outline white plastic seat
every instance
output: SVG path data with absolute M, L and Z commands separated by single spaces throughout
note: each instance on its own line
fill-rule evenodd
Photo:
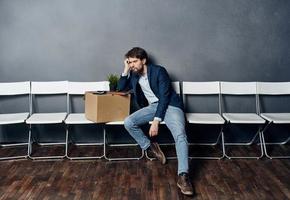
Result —
M 188 122 L 194 124 L 224 124 L 225 120 L 222 118 L 220 114 L 214 113 L 186 113 L 186 117 Z
M 0 125 L 11 124 L 24 123 L 27 118 L 28 118 L 29 114 L 30 113 L 26 112 L 24 113 L 14 113 L 4 114 L 0 114 Z
M 189 145 L 207 145 L 214 146 L 218 144 L 221 138 L 221 155 L 217 156 L 190 156 L 190 158 L 209 159 L 221 159 L 224 157 L 224 153 L 223 130 L 223 126 L 225 122 L 225 121 L 220 114 L 221 110 L 220 105 L 220 87 L 219 82 L 215 81 L 211 81 L 213 82 L 183 82 L 182 85 L 182 90 L 185 108 L 187 103 L 186 98 L 188 96 L 199 96 L 205 98 L 209 96 L 214 96 L 216 99 L 216 113 L 198 113 L 186 112 L 186 117 L 189 124 L 204 125 L 219 125 L 220 129 L 219 133 L 218 133 L 216 141 L 212 143 L 189 143 Z
M 284 140 L 280 142 L 276 142 L 266 141 L 265 135 L 270 133 L 268 128 L 274 125 L 281 127 L 281 125 L 286 124 L 290 124 L 290 115 L 289 108 L 287 111 L 287 107 L 285 107 L 285 111 L 283 113 L 279 112 L 275 112 L 273 109 L 274 112 L 265 112 L 263 109 L 266 105 L 263 107 L 261 106 L 262 102 L 262 97 L 266 98 L 270 96 L 278 100 L 285 97 L 290 95 L 290 82 L 258 82 L 257 85 L 259 98 L 260 108 L 260 116 L 267 120 L 267 124 L 264 128 L 262 132 L 262 135 L 265 153 L 266 156 L 271 159 L 274 158 L 290 158 L 290 155 L 271 155 L 268 148 L 269 145 L 284 145 L 290 142 L 290 136 L 288 137 Z M 279 132 L 275 132 L 275 136 L 279 136 Z M 281 102 L 281 105 L 283 105 L 283 102 Z
M 290 125 L 290 113 L 261 113 L 260 115 L 265 119 L 270 122 L 277 124 L 287 124 L 289 123 Z
M 101 155 L 91 156 L 70 156 L 69 153 L 69 146 L 70 132 L 69 130 L 70 126 L 77 125 L 88 125 L 97 124 L 85 118 L 85 113 L 75 113 L 71 112 L 70 105 L 72 105 L 71 100 L 73 96 L 84 96 L 84 94 L 88 91 L 109 91 L 109 82 L 107 81 L 100 81 L 98 82 L 68 82 L 68 107 L 69 113 L 66 119 L 65 118 L 66 130 L 66 156 L 67 158 L 72 160 L 81 159 L 94 159 L 101 158 L 104 156 L 105 152 L 105 134 L 104 137 L 103 142 L 97 143 L 90 143 L 92 142 L 85 143 L 81 143 L 71 142 L 72 144 L 80 146 L 90 146 L 94 145 L 95 146 L 102 145 L 103 147 L 103 152 Z
M 265 120 L 261 118 L 261 117 L 254 113 L 224 113 L 223 116 L 228 122 L 233 123 L 240 124 L 261 124 L 265 123 Z
M 2 97 L 6 96 L 5 97 L 11 99 L 15 97 L 15 96 L 19 96 L 24 95 L 27 99 L 27 103 L 25 102 L 27 106 L 26 110 L 28 111 L 30 110 L 29 106 L 30 90 L 30 83 L 31 82 L 27 81 L 25 82 L 18 82 L 0 83 L 0 96 Z M 16 114 L 14 110 L 14 113 L 1 113 L 0 116 L 0 125 L 3 126 L 14 124 L 21 124 L 25 123 L 25 121 L 29 116 L 29 112 L 16 112 Z M 17 143 L 1 144 L 0 146 L 5 147 L 5 146 L 14 147 L 23 145 L 27 145 L 27 150 L 25 155 L 20 155 L 8 156 L 0 157 L 0 160 L 6 160 L 22 158 L 28 158 L 29 138 L 28 128 L 27 130 L 27 142 L 23 143 Z
M 158 124 L 164 124 L 162 125 L 167 124 L 163 121 L 162 121 Z M 153 122 L 154 121 L 150 121 L 149 124 L 152 124 Z
M 124 125 L 124 121 L 113 121 L 111 122 L 107 122 L 106 125 Z
M 67 113 L 61 112 L 63 113 L 36 113 L 32 114 L 26 122 L 28 124 L 52 124 L 63 123 L 63 122 L 66 117 Z
M 224 100 L 225 96 L 229 95 L 234 96 L 232 95 L 239 96 L 250 96 L 254 98 L 253 105 L 255 105 L 255 111 L 248 113 L 234 113 L 223 110 L 222 115 L 227 121 L 227 126 L 231 126 L 231 124 L 236 124 L 241 126 L 250 124 L 259 126 L 255 135 L 251 138 L 249 142 L 245 143 L 229 143 L 225 142 L 225 147 L 230 145 L 252 145 L 255 141 L 258 135 L 258 144 L 260 144 L 260 149 L 261 153 L 257 156 L 229 156 L 227 153 L 225 148 L 225 156 L 230 159 L 233 158 L 252 158 L 259 159 L 264 155 L 262 146 L 262 142 L 261 127 L 265 124 L 265 120 L 258 115 L 259 106 L 258 102 L 257 93 L 257 82 L 221 82 L 221 93 L 222 97 L 221 100 Z M 239 107 L 246 106 L 239 103 Z M 223 101 L 224 104 L 227 101 Z
M 70 125 L 75 124 L 94 124 L 94 122 L 89 120 L 86 118 L 84 113 L 70 113 L 65 120 L 65 123 L 69 125 L 72 124 Z
M 59 126 L 64 126 L 64 121 L 67 115 L 67 99 L 68 85 L 68 81 L 51 81 L 49 82 L 31 82 L 31 96 L 30 101 L 31 115 L 26 121 L 30 128 L 29 131 L 29 157 L 32 159 L 46 159 L 63 158 L 67 155 L 57 155 L 37 156 L 32 156 L 32 126 L 39 125 L 44 125 L 59 124 Z M 37 97 L 37 96 L 47 96 L 62 95 L 66 97 L 65 99 L 66 105 L 62 111 L 66 109 L 66 112 L 59 112 L 43 113 L 36 111 L 38 110 L 33 109 L 34 101 Z M 37 142 L 37 144 L 46 145 L 65 145 L 65 142 L 40 143 Z M 41 107 L 44 105 L 39 105 L 37 106 Z M 64 151 L 65 153 L 65 148 Z

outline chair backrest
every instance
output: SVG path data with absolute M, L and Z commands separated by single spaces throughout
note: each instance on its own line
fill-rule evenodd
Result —
M 257 82 L 257 88 L 259 104 L 259 112 L 278 112 L 276 113 L 290 112 L 288 104 L 289 100 L 290 92 L 290 82 Z M 267 96 L 271 96 L 272 97 L 267 97 Z
M 107 81 L 100 81 L 98 82 L 68 82 L 68 93 L 71 95 L 83 95 L 88 91 L 109 91 L 109 82 Z
M 250 95 L 255 97 L 255 112 L 258 113 L 259 111 L 259 107 L 257 95 L 257 82 L 220 82 L 220 86 L 221 96 L 226 95 Z M 244 108 L 242 107 L 246 105 L 243 105 L 237 104 L 239 105 L 236 105 L 240 108 Z M 221 98 L 221 102 L 224 103 L 223 100 L 223 98 Z
M 184 95 L 204 95 L 209 94 L 207 95 L 214 94 L 218 94 L 220 93 L 220 89 L 219 82 L 215 81 L 211 81 L 213 82 L 183 82 L 182 85 L 182 91 Z
M 32 97 L 35 95 L 66 95 L 66 102 L 65 100 L 66 108 L 67 113 L 68 111 L 68 103 L 67 105 L 68 99 L 68 81 L 48 81 L 46 82 L 31 82 L 31 94 L 32 96 L 30 102 L 30 114 L 34 113 L 33 112 L 33 103 L 32 103 L 34 98 Z M 54 107 L 56 107 L 60 106 L 58 102 Z
M 173 83 L 172 81 L 172 86 L 176 93 L 180 95 L 180 82 L 178 81 L 174 81 Z
M 258 94 L 265 95 L 290 95 L 290 82 L 257 82 L 257 90 Z
M 26 82 L 14 82 L 0 83 L 0 95 L 17 95 L 30 94 L 30 82 L 28 81 L 24 81 Z
M 186 97 L 184 96 L 189 95 L 196 95 L 200 96 L 209 95 L 213 95 L 218 96 L 218 103 L 217 101 L 218 108 L 217 106 L 219 114 L 221 112 L 220 99 L 220 84 L 218 81 L 200 82 L 188 82 L 184 81 L 186 82 L 182 82 L 182 91 L 184 103 L 184 105 L 186 105 L 186 101 L 185 103 Z
M 255 82 L 221 82 L 221 94 L 238 95 L 256 95 L 257 93 L 257 83 Z
M 47 82 L 31 82 L 31 94 L 64 94 L 68 92 L 68 81 L 51 81 Z
M 29 109 L 30 111 L 30 81 L 25 81 L 23 82 L 6 82 L 0 83 L 0 96 L 6 97 L 4 98 L 8 97 L 10 99 L 7 101 L 7 104 L 1 101 L 1 106 L 6 109 L 10 111 L 7 112 L 20 112 L 20 110 L 27 112 Z M 17 99 L 16 95 L 25 95 L 25 97 L 22 97 L 27 99 L 25 101 L 23 101 L 21 96 L 21 100 L 12 98 L 12 96 L 15 96 Z M 10 109 L 12 105 L 13 105 L 13 109 Z M 23 106 L 23 103 L 27 105 Z M 6 113 L 7 111 L 3 111 Z M 11 99 L 10 97 L 11 95 Z

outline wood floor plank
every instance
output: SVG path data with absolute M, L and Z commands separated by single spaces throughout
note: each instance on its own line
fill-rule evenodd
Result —
M 195 189 L 196 194 L 193 198 L 182 195 L 176 185 L 177 177 L 176 173 L 177 169 L 177 160 L 170 160 L 165 166 L 156 161 L 149 161 L 145 159 L 138 161 L 133 161 L 111 162 L 103 160 L 89 161 L 71 161 L 67 160 L 47 161 L 33 161 L 29 160 L 9 161 L 4 161 L 0 162 L 0 200 L 15 199 L 29 199 L 33 200 L 44 199 L 50 200 L 63 199 L 68 199 L 83 200 L 81 199 L 122 200 L 132 199 L 135 200 L 181 200 L 196 199 L 200 200 L 233 199 L 290 199 L 290 159 L 278 160 L 279 159 L 271 160 L 265 158 L 260 160 L 251 159 L 219 160 L 190 160 L 190 177 Z

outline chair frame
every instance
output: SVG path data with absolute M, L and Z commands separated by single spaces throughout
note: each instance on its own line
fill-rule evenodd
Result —
M 81 95 L 84 96 L 85 92 L 90 91 L 109 91 L 109 82 L 107 81 L 101 81 L 97 82 L 68 82 L 68 99 L 67 97 L 68 103 L 67 101 L 68 109 L 68 114 L 67 118 L 72 114 L 70 109 L 71 105 L 71 96 Z M 74 143 L 74 145 L 79 146 L 103 146 L 103 152 L 101 155 L 93 156 L 75 156 L 73 157 L 69 156 L 68 147 L 69 149 L 69 126 L 78 125 L 69 123 L 65 120 L 66 128 L 66 157 L 71 160 L 90 159 L 99 159 L 104 157 L 105 155 L 105 135 L 103 132 L 103 142 L 101 143 L 94 143 L 90 142 L 86 143 Z M 88 123 L 80 123 L 83 125 L 88 125 Z M 94 123 L 90 123 L 96 125 L 98 125 Z
M 141 149 L 141 155 L 138 157 L 109 157 L 108 158 L 106 149 L 107 150 L 106 146 L 115 147 L 123 147 L 140 146 L 136 143 L 132 143 L 112 144 L 108 144 L 107 134 L 106 128 L 108 125 L 111 126 L 124 126 L 124 121 L 116 121 L 112 122 L 109 122 L 104 124 L 103 130 L 104 138 L 104 158 L 109 161 L 120 161 L 135 160 L 139 160 L 143 158 L 145 154 L 144 155 L 144 150 Z
M 68 109 L 68 104 L 67 106 L 68 98 L 67 87 L 68 81 L 57 81 L 37 82 L 33 82 L 32 80 L 31 84 L 31 88 L 30 109 L 30 117 L 32 117 L 34 113 L 35 114 L 39 114 L 33 112 L 33 97 L 40 95 L 60 95 L 62 94 L 66 96 L 66 115 L 67 117 Z M 51 125 L 46 123 L 41 123 L 33 124 L 35 123 L 30 123 L 26 121 L 27 124 L 29 124 L 29 140 L 28 157 L 33 160 L 48 159 L 62 159 L 66 157 L 66 141 L 62 142 L 54 142 L 36 143 L 41 146 L 46 146 L 63 145 L 65 146 L 64 151 L 64 155 L 41 156 L 33 156 L 31 155 L 33 150 L 32 147 L 33 142 L 32 139 L 32 126 L 35 125 Z M 64 123 L 65 117 L 61 123 L 51 123 L 54 124 L 60 124 L 65 125 Z M 39 87 L 43 89 L 43 88 L 47 89 L 47 91 L 39 90 Z M 34 89 L 34 84 L 39 85 L 35 88 L 35 92 Z M 49 84 L 49 86 L 44 86 L 45 84 Z M 65 129 L 64 127 L 64 131 L 66 131 Z M 65 89 L 62 88 L 65 87 Z
M 22 82 L 10 82 L 0 83 L 0 88 L 1 86 L 0 92 L 0 96 L 18 96 L 23 95 L 28 96 L 28 110 L 26 119 L 22 122 L 16 123 L 9 123 L 1 124 L 1 126 L 3 126 L 11 124 L 21 124 L 19 123 L 25 124 L 25 120 L 29 117 L 30 104 L 29 103 L 31 98 L 30 89 L 30 83 L 29 81 L 26 81 Z M 20 146 L 27 145 L 27 151 L 26 155 L 20 155 L 10 156 L 0 157 L 0 161 L 5 160 L 10 160 L 17 159 L 28 158 L 29 146 L 29 132 L 28 130 L 27 137 L 28 135 L 27 142 L 25 143 L 14 143 L 4 144 L 0 144 L 1 147 L 15 147 Z M 19 113 L 12 113 L 15 114 L 21 114 Z
M 238 142 L 236 143 L 228 143 L 224 141 L 224 148 L 225 146 L 224 153 L 225 157 L 229 159 L 237 159 L 241 158 L 254 159 L 259 159 L 263 157 L 264 156 L 263 145 L 262 133 L 262 129 L 265 124 L 266 121 L 262 118 L 259 115 L 259 107 L 257 91 L 257 82 L 220 82 L 221 100 L 222 115 L 226 120 L 226 127 L 230 126 L 230 124 L 240 124 L 238 125 L 250 124 L 248 123 L 233 123 L 230 121 L 226 119 L 225 114 L 229 114 L 228 113 L 224 111 L 222 106 L 223 104 L 223 96 L 230 95 L 241 96 L 246 95 L 250 95 L 255 97 L 255 113 L 246 113 L 249 114 L 253 114 L 257 115 L 260 119 L 258 120 L 263 120 L 264 122 L 262 123 L 250 123 L 251 124 L 255 124 L 259 125 L 257 131 L 253 137 L 249 142 L 243 143 Z M 257 137 L 258 135 L 259 137 L 260 142 L 256 145 L 260 145 L 260 149 L 261 153 L 259 156 L 229 156 L 226 152 L 226 146 L 236 146 L 241 145 L 248 146 L 252 145 L 255 141 Z M 228 88 L 233 86 L 235 87 L 235 91 L 231 88 Z
M 182 82 L 182 86 L 183 102 L 185 106 L 186 104 L 186 95 L 196 96 L 200 96 L 217 95 L 218 101 L 217 99 L 218 109 L 218 113 L 213 113 L 215 114 L 219 114 L 220 118 L 223 119 L 224 121 L 223 123 L 215 124 L 217 123 L 191 123 L 188 121 L 189 124 L 211 125 L 220 125 L 220 130 L 216 141 L 212 143 L 189 143 L 190 146 L 198 145 L 201 146 L 214 146 L 218 144 L 221 139 L 221 147 L 222 155 L 218 156 L 189 156 L 189 158 L 194 159 L 215 159 L 219 160 L 223 158 L 224 158 L 225 154 L 224 137 L 223 128 L 224 128 L 225 120 L 223 118 L 221 114 L 221 101 L 220 86 L 220 82 L 216 81 L 212 81 L 210 82 Z
M 221 140 L 222 150 L 222 156 L 188 156 L 192 159 L 221 159 L 225 157 L 229 159 L 238 158 L 246 158 L 259 159 L 265 156 L 270 159 L 290 158 L 290 154 L 286 156 L 282 155 L 274 156 L 269 154 L 267 145 L 282 145 L 290 142 L 290 136 L 283 141 L 279 142 L 265 142 L 265 133 L 268 131 L 269 127 L 275 124 L 289 124 L 287 123 L 277 123 L 262 116 L 267 113 L 261 112 L 261 100 L 262 96 L 275 96 L 290 95 L 290 87 L 284 91 L 284 85 L 290 85 L 290 82 L 226 82 L 224 81 L 218 82 L 219 86 L 219 92 L 209 93 L 192 94 L 184 90 L 184 85 L 188 83 L 196 83 L 203 84 L 211 82 L 181 82 L 177 81 L 172 83 L 174 88 L 178 94 L 180 94 L 185 106 L 186 100 L 185 95 L 218 95 L 218 107 L 219 111 L 217 114 L 226 119 L 225 124 L 221 124 L 220 131 L 215 142 L 209 143 L 189 143 L 189 145 L 199 145 L 212 146 L 217 145 Z M 103 124 L 103 142 L 94 143 L 90 142 L 86 143 L 73 143 L 77 146 L 94 145 L 103 145 L 103 154 L 96 156 L 81 156 L 73 157 L 69 156 L 69 128 L 75 124 L 65 123 L 65 119 L 71 114 L 71 98 L 75 95 L 83 95 L 84 91 L 78 93 L 70 92 L 67 86 L 67 92 L 59 92 L 56 87 L 56 92 L 37 92 L 33 91 L 33 84 L 38 83 L 52 83 L 63 82 L 63 84 L 78 83 L 99 83 L 97 82 L 77 82 L 59 81 L 37 82 L 24 81 L 20 82 L 0 83 L 0 84 L 12 84 L 29 84 L 29 89 L 26 89 L 25 92 L 17 92 L 13 90 L 7 90 L 7 94 L 1 92 L 1 87 L 0 90 L 0 96 L 11 96 L 24 95 L 28 96 L 28 115 L 24 122 L 10 123 L 13 124 L 18 124 L 23 123 L 28 125 L 28 142 L 20 143 L 0 144 L 0 147 L 13 147 L 27 145 L 27 154 L 14 156 L 0 157 L 0 160 L 10 160 L 24 158 L 30 158 L 34 160 L 41 159 L 60 159 L 67 158 L 71 160 L 84 159 L 98 159 L 103 158 L 109 161 L 139 160 L 145 157 L 150 160 L 156 159 L 148 156 L 147 152 L 142 150 L 141 155 L 137 157 L 108 157 L 106 146 L 119 147 L 138 146 L 138 144 L 109 144 L 107 137 L 108 134 L 106 130 L 108 126 L 117 126 L 124 125 L 124 121 L 114 122 L 110 122 Z M 66 118 L 60 123 L 54 123 L 64 125 L 65 131 L 65 142 L 36 143 L 41 146 L 60 145 L 65 145 L 64 155 L 40 156 L 32 156 L 32 127 L 35 125 L 51 125 L 44 123 L 30 123 L 26 121 L 34 114 L 38 114 L 37 112 L 33 114 L 33 104 L 35 96 L 42 95 L 57 95 L 62 94 L 66 96 Z M 233 122 L 224 116 L 227 114 L 232 114 L 224 111 L 223 105 L 225 96 L 232 95 L 238 96 L 247 95 L 255 96 L 255 112 L 247 114 L 254 114 L 258 116 L 267 123 L 239 123 Z M 250 124 L 258 126 L 257 131 L 252 138 L 250 138 L 249 142 L 237 142 L 233 143 L 229 142 L 225 142 L 224 128 L 229 126 L 232 124 L 236 124 L 241 125 Z M 249 146 L 255 143 L 257 141 L 260 148 L 261 154 L 257 156 L 229 156 L 226 151 L 226 146 L 244 145 Z M 237 92 L 228 92 L 231 91 L 223 88 L 225 84 L 236 84 L 237 88 Z M 175 143 L 161 143 L 160 146 L 167 145 L 175 145 Z M 176 155 L 171 157 L 167 157 L 167 159 L 176 159 Z M 274 85 L 274 89 L 267 89 L 267 87 L 273 85 Z M 89 89 L 86 91 L 95 91 L 95 89 Z M 0 126 L 9 125 L 8 124 L 0 124 Z M 187 121 L 190 124 L 198 124 L 194 122 L 191 123 Z M 247 90 L 249 85 L 252 89 Z M 200 124 L 209 125 L 206 123 L 202 123 Z M 253 89 L 255 83 L 255 92 Z M 165 124 L 163 121 L 159 124 Z
M 268 153 L 267 145 L 283 145 L 287 144 L 290 140 L 290 136 L 285 140 L 281 142 L 266 142 L 265 139 L 265 134 L 269 127 L 272 125 L 277 124 L 275 125 L 282 124 L 290 124 L 289 122 L 287 123 L 285 122 L 275 123 L 273 119 L 267 119 L 264 115 L 269 113 L 264 112 L 266 113 L 261 112 L 261 96 L 277 96 L 290 95 L 290 82 L 259 82 L 257 83 L 258 93 L 258 97 L 260 108 L 259 112 L 260 116 L 264 118 L 268 122 L 262 131 L 263 146 L 264 148 L 265 156 L 270 159 L 286 159 L 290 158 L 290 155 L 284 156 L 283 155 L 273 156 Z M 288 114 L 290 113 L 285 113 Z

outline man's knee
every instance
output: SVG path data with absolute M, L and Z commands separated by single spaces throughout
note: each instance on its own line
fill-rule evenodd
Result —
M 130 117 L 129 115 L 128 117 L 126 117 L 124 121 L 124 125 L 127 130 L 133 127 L 134 125 L 134 123 Z

